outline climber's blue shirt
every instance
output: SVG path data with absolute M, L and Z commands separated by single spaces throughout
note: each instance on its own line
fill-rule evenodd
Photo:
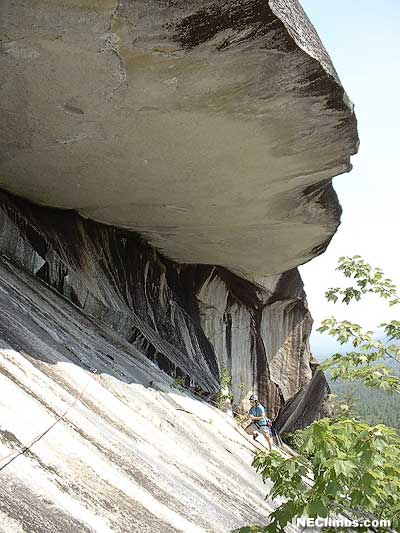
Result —
M 250 408 L 249 414 L 252 416 L 258 417 L 263 416 L 264 418 L 260 420 L 253 422 L 260 426 L 265 426 L 267 425 L 267 421 L 265 415 L 265 410 L 264 406 L 259 403 L 257 406 L 253 407 Z

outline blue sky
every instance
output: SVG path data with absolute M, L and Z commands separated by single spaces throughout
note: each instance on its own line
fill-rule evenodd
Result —
M 333 315 L 340 319 L 348 319 L 370 328 L 389 318 L 400 318 L 400 310 L 393 308 L 388 310 L 387 305 L 373 297 L 349 306 L 328 304 L 324 300 L 324 291 L 331 286 L 337 286 L 342 279 L 334 270 L 339 256 L 359 254 L 374 266 L 378 266 L 400 286 L 399 220 L 400 216 L 400 42 L 399 34 L 400 20 L 400 0 L 301 0 L 303 7 L 316 28 L 336 68 L 350 99 L 354 102 L 361 144 L 359 154 L 352 158 L 353 172 L 334 178 L 334 185 L 343 208 L 342 224 L 326 253 L 300 268 L 308 298 L 309 306 L 317 327 L 323 318 Z M 313 331 L 311 339 L 311 347 L 315 355 L 327 355 L 336 349 L 335 343 Z

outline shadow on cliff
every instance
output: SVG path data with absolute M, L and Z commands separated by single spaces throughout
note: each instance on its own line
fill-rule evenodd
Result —
M 219 390 L 219 369 L 216 355 L 201 326 L 197 292 L 205 282 L 216 276 L 226 284 L 228 297 L 224 323 L 228 360 L 232 361 L 232 323 L 229 319 L 231 310 L 237 303 L 250 315 L 250 366 L 253 365 L 254 387 L 273 410 L 269 415 L 274 417 L 284 402 L 279 385 L 271 380 L 269 365 L 271 352 L 278 353 L 286 339 L 277 337 L 274 345 L 266 346 L 261 329 L 264 306 L 287 300 L 291 318 L 290 329 L 301 330 L 303 317 L 309 313 L 304 306 L 305 297 L 300 277 L 296 269 L 283 274 L 273 292 L 269 293 L 223 268 L 204 265 L 179 265 L 165 258 L 133 233 L 87 220 L 73 212 L 40 207 L 0 191 L 0 249 L 2 256 L 3 283 L 2 298 L 3 321 L 0 327 L 4 347 L 24 353 L 46 363 L 70 362 L 96 373 L 108 373 L 124 381 L 134 378 L 144 387 L 156 387 L 153 370 L 157 369 L 158 379 L 170 382 L 165 373 L 204 394 L 213 395 Z M 295 355 L 303 357 L 304 335 L 308 335 L 311 324 L 306 325 Z M 296 406 L 284 420 L 293 420 L 293 412 L 300 413 L 297 401 Z
M 179 276 L 177 265 L 163 257 L 132 233 L 82 219 L 74 212 L 39 207 L 4 193 L 0 193 L 2 233 L 0 239 L 0 251 L 14 263 L 54 289 L 84 312 L 85 316 L 90 316 L 114 330 L 121 342 L 126 341 L 166 371 L 193 382 L 206 391 L 213 392 L 218 391 L 218 366 L 214 350 L 201 329 L 196 312 L 196 305 Z

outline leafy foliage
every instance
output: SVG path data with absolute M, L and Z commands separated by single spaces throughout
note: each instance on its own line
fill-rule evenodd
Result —
M 287 458 L 274 451 L 267 455 L 261 451 L 255 458 L 252 464 L 265 480 L 270 479 L 273 484 L 268 495 L 273 499 L 283 498 L 287 500 L 270 514 L 271 522 L 268 526 L 246 531 L 257 531 L 265 533 L 283 532 L 286 525 L 292 521 L 294 517 L 324 517 L 345 512 L 347 516 L 359 519 L 372 515 L 379 518 L 392 518 L 394 528 L 400 526 L 400 440 L 395 431 L 382 425 L 371 427 L 367 424 L 348 418 L 341 417 L 334 419 L 321 419 L 300 433 L 302 441 L 298 456 Z M 241 528 L 239 533 L 244 533 L 247 529 Z
M 276 452 L 258 454 L 252 464 L 264 479 L 273 482 L 268 496 L 275 500 L 284 501 L 270 514 L 271 523 L 265 527 L 242 528 L 239 532 L 254 531 L 268 533 L 283 532 L 286 525 L 297 517 L 321 518 L 342 513 L 354 519 L 373 518 L 391 519 L 394 530 L 400 527 L 400 439 L 395 429 L 380 424 L 371 426 L 355 417 L 355 404 L 338 402 L 335 416 L 316 421 L 307 428 L 291 437 L 296 444 L 298 454 L 288 458 Z M 399 361 L 400 347 L 394 341 L 400 340 L 400 322 L 396 320 L 381 325 L 388 339 L 387 343 L 373 339 L 373 331 L 364 331 L 360 325 L 345 321 L 340 322 L 333 317 L 323 321 L 319 331 L 327 332 L 342 344 L 351 343 L 352 349 L 344 354 L 334 354 L 322 367 L 330 373 L 331 380 L 342 382 L 351 381 L 382 393 L 386 391 L 398 396 L 400 389 L 400 378 L 392 368 L 382 364 L 384 360 Z M 356 284 L 342 289 L 338 287 L 329 289 L 326 294 L 327 299 L 333 302 L 340 300 L 346 304 L 360 300 L 364 294 L 373 293 L 387 300 L 391 306 L 400 303 L 396 288 L 390 279 L 385 278 L 381 270 L 371 267 L 358 256 L 340 258 L 338 269 L 348 278 L 353 278 Z
M 228 370 L 225 367 L 221 369 L 220 376 L 220 389 L 216 397 L 216 404 L 219 409 L 222 409 L 226 401 L 233 401 L 233 396 L 231 392 L 232 377 Z
M 321 333 L 326 332 L 341 344 L 350 343 L 354 349 L 344 354 L 337 353 L 320 366 L 324 370 L 330 370 L 331 380 L 354 381 L 359 381 L 367 387 L 400 393 L 400 376 L 396 376 L 391 369 L 382 363 L 385 359 L 391 359 L 400 363 L 400 345 L 393 341 L 400 340 L 400 321 L 392 320 L 387 323 L 382 323 L 378 326 L 384 328 L 387 342 L 374 339 L 372 331 L 364 331 L 360 325 L 344 320 L 339 322 L 334 316 L 324 320 L 318 329 Z M 358 256 L 351 257 L 341 257 L 337 269 L 343 272 L 347 278 L 353 277 L 356 285 L 344 289 L 332 288 L 326 292 L 326 298 L 330 301 L 337 302 L 340 296 L 342 301 L 347 304 L 354 300 L 358 301 L 364 293 L 374 293 L 385 299 L 389 300 L 390 305 L 397 305 L 400 301 L 396 292 L 396 288 L 391 279 L 384 278 L 382 270 L 378 268 L 373 268 Z
M 336 303 L 340 297 L 342 302 L 348 304 L 353 300 L 360 300 L 362 296 L 367 293 L 374 293 L 389 301 L 390 306 L 400 303 L 400 299 L 397 295 L 395 286 L 390 278 L 384 278 L 383 271 L 379 268 L 373 268 L 359 256 L 357 255 L 351 257 L 340 257 L 338 261 L 338 267 L 335 269 L 342 272 L 346 278 L 355 278 L 356 286 L 351 286 L 343 289 L 339 288 L 330 288 L 325 294 L 327 300 Z
M 281 532 L 294 516 L 313 517 L 325 517 L 333 513 L 340 513 L 344 511 L 355 518 L 366 517 L 368 512 L 378 517 L 390 517 L 400 523 L 400 513 L 393 515 L 393 508 L 400 503 L 400 440 L 395 431 L 382 425 L 371 427 L 364 423 L 345 418 L 323 419 L 315 422 L 302 433 L 303 442 L 298 456 L 287 459 L 275 451 L 268 455 L 261 453 L 255 457 L 253 465 L 264 479 L 269 479 L 274 483 L 268 495 L 274 499 L 284 497 L 287 501 L 278 507 L 271 515 L 272 522 L 266 527 L 259 529 L 264 532 Z M 304 459 L 305 455 L 311 457 L 308 461 Z
M 186 386 L 185 379 L 185 377 L 181 375 L 176 375 L 174 381 L 171 385 L 171 387 L 172 387 L 179 390 L 184 390 Z
M 303 441 L 301 434 L 301 430 L 296 430 L 298 431 L 288 432 L 284 433 L 281 437 L 283 442 L 289 446 L 294 450 L 297 452 L 299 451 L 302 445 Z

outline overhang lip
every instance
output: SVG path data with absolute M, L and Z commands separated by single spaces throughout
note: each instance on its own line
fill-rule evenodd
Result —
M 349 157 L 348 170 L 345 172 L 350 172 L 352 168 L 350 161 L 350 157 L 357 154 L 359 149 L 360 143 L 357 126 L 357 118 L 355 114 L 355 105 L 347 93 L 335 68 L 331 58 L 320 38 L 316 29 L 304 10 L 299 0 L 267 0 L 271 10 L 284 26 L 288 36 L 299 49 L 312 59 L 316 61 L 325 72 L 328 79 L 337 85 L 342 94 L 341 96 L 343 103 L 348 109 L 351 121 L 351 128 L 354 142 L 353 146 L 349 146 Z M 301 27 L 307 28 L 307 39 L 301 38 L 300 33 L 296 31 L 293 22 L 296 14 Z
M 325 72 L 328 79 L 337 85 L 341 93 L 344 105 L 348 108 L 349 114 L 348 118 L 353 140 L 353 146 L 349 146 L 348 167 L 345 173 L 350 172 L 353 168 L 349 158 L 358 152 L 360 144 L 357 126 L 357 119 L 355 113 L 355 106 L 344 88 L 340 78 L 334 66 L 330 56 L 323 44 L 316 29 L 304 10 L 299 0 L 268 0 L 270 9 L 283 25 L 288 35 L 293 40 L 294 44 L 312 59 L 316 61 Z M 324 197 L 330 197 L 328 202 L 324 199 L 318 203 L 325 204 L 326 209 L 333 211 L 336 221 L 336 226 L 330 236 L 310 251 L 311 259 L 306 259 L 297 266 L 300 266 L 325 252 L 341 224 L 342 207 L 333 185 L 332 181 L 335 176 L 331 178 L 315 184 L 313 188 L 317 187 L 324 190 Z M 293 21 L 296 15 L 300 21 L 300 27 L 304 27 L 308 30 L 306 39 L 302 39 L 300 33 L 295 31 Z M 308 196 L 310 186 L 303 191 L 304 198 Z
M 82 206 L 73 203 L 76 199 L 75 195 L 67 196 L 62 189 L 57 198 L 45 194 L 38 200 L 38 195 L 34 192 L 27 196 L 32 200 L 32 196 L 36 195 L 34 201 L 46 205 L 50 205 L 64 209 L 71 208 L 79 212 L 82 216 L 107 224 L 128 229 L 133 232 L 138 232 L 150 243 L 164 254 L 176 261 L 182 262 L 220 265 L 234 272 L 247 272 L 247 276 L 261 274 L 272 274 L 280 268 L 292 268 L 310 260 L 323 251 L 336 231 L 340 221 L 339 206 L 338 201 L 326 205 L 316 197 L 307 194 L 309 182 L 322 187 L 325 181 L 326 189 L 330 186 L 333 176 L 347 172 L 351 169 L 350 156 L 357 152 L 358 146 L 358 139 L 354 109 L 345 92 L 331 60 L 315 30 L 302 8 L 298 0 L 236 0 L 225 2 L 221 0 L 177 0 L 173 2 L 166 0 L 160 0 L 156 5 L 161 5 L 161 11 L 150 12 L 149 8 L 145 8 L 155 20 L 157 32 L 156 38 L 152 32 L 148 32 L 148 44 L 145 38 L 148 30 L 147 23 L 143 26 L 143 41 L 149 48 L 146 53 L 153 53 L 149 43 L 153 43 L 155 38 L 158 42 L 160 38 L 170 45 L 172 40 L 176 46 L 177 34 L 173 33 L 183 21 L 183 30 L 201 12 L 202 16 L 212 13 L 212 9 L 217 10 L 219 14 L 217 22 L 211 20 L 211 38 L 201 41 L 205 35 L 200 35 L 200 42 L 196 44 L 196 39 L 190 41 L 190 35 L 185 35 L 188 39 L 186 45 L 183 40 L 179 49 L 179 57 L 185 61 L 191 60 L 191 52 L 199 44 L 206 44 L 193 52 L 195 61 L 206 58 L 209 52 L 215 60 L 213 67 L 217 74 L 221 74 L 218 61 L 224 54 L 218 46 L 218 41 L 224 40 L 227 34 L 222 32 L 228 26 L 228 31 L 242 28 L 247 25 L 260 30 L 261 34 L 255 33 L 253 42 L 253 33 L 240 33 L 240 41 L 232 40 L 230 47 L 238 56 L 238 72 L 243 68 L 244 60 L 241 52 L 240 43 L 244 44 L 247 50 L 252 52 L 254 47 L 255 52 L 266 57 L 264 50 L 271 50 L 270 56 L 275 60 L 283 61 L 283 56 L 287 55 L 284 60 L 290 62 L 294 56 L 294 67 L 299 65 L 298 71 L 289 63 L 287 70 L 288 74 L 293 73 L 293 78 L 285 78 L 285 70 L 282 79 L 286 84 L 289 97 L 293 94 L 297 101 L 292 107 L 298 106 L 301 113 L 301 118 L 307 126 L 304 136 L 309 135 L 315 139 L 319 135 L 318 130 L 326 129 L 326 135 L 323 131 L 324 149 L 321 159 L 312 171 L 308 172 L 310 164 L 308 158 L 303 157 L 304 164 L 300 168 L 296 167 L 284 175 L 288 186 L 277 185 L 276 195 L 279 200 L 287 200 L 287 206 L 279 204 L 275 216 L 270 218 L 275 222 L 275 218 L 286 228 L 286 222 L 292 220 L 311 227 L 315 227 L 315 234 L 309 236 L 300 249 L 290 250 L 292 263 L 288 261 L 286 254 L 284 264 L 275 262 L 273 266 L 265 266 L 265 273 L 261 264 L 267 256 L 261 257 L 261 252 L 256 252 L 259 256 L 259 261 L 249 261 L 246 256 L 243 260 L 243 251 L 252 253 L 258 249 L 270 247 L 272 251 L 271 256 L 290 249 L 291 240 L 280 239 L 283 244 L 273 237 L 270 242 L 266 239 L 261 238 L 261 231 L 265 234 L 270 233 L 269 217 L 260 208 L 252 218 L 248 218 L 238 225 L 244 236 L 243 241 L 248 234 L 252 241 L 248 249 L 244 250 L 247 244 L 237 241 L 237 247 L 233 250 L 230 246 L 230 242 L 223 233 L 226 221 L 217 220 L 216 226 L 220 226 L 220 231 L 211 236 L 207 243 L 201 238 L 192 243 L 190 232 L 185 231 L 184 220 L 171 217 L 171 222 L 162 219 L 163 227 L 166 231 L 158 233 L 157 228 L 157 214 L 148 209 L 149 214 L 152 218 L 149 224 L 140 220 L 124 218 L 120 213 L 106 212 L 107 206 L 102 205 L 100 198 L 98 216 L 88 214 Z M 271 143 L 271 159 L 276 160 L 276 170 L 272 174 L 277 184 L 281 169 L 279 157 L 284 158 L 304 152 L 304 146 L 297 147 L 296 143 L 303 136 L 303 131 L 298 128 L 293 135 L 293 139 L 288 135 L 279 140 L 278 150 L 283 147 L 282 153 L 276 154 L 276 145 Z M 260 100 L 266 101 L 269 95 L 280 95 L 281 85 L 272 86 L 259 95 L 257 89 L 264 89 L 264 81 L 266 77 L 254 78 L 255 92 L 249 95 L 245 93 L 244 102 L 257 103 L 256 97 L 260 96 Z M 70 157 L 75 153 L 79 157 L 87 158 L 86 152 L 82 155 L 79 151 L 78 143 L 66 142 L 61 152 L 58 131 L 54 148 L 60 161 L 64 165 L 63 157 Z M 229 120 L 233 116 L 241 120 L 243 108 L 241 100 L 234 100 L 235 105 L 226 109 L 224 113 L 220 113 L 217 108 L 212 108 L 212 118 L 226 116 Z M 245 199 L 249 205 L 253 205 L 259 185 L 264 185 L 264 181 L 254 179 L 254 191 L 246 185 L 247 191 L 238 190 L 237 197 L 244 194 L 248 194 Z M 118 27 L 112 28 L 112 23 L 109 31 L 115 31 L 115 48 L 111 55 L 114 62 L 106 65 L 117 68 L 116 73 L 120 75 L 121 64 L 116 65 L 115 55 L 121 54 L 120 60 L 123 61 L 123 52 L 118 50 L 118 31 L 123 31 Z M 130 159 L 125 157 L 122 167 L 122 172 L 126 178 L 133 172 Z M 189 105 L 193 105 L 190 97 L 197 98 L 197 92 L 190 91 L 192 86 L 197 87 L 197 78 L 188 85 L 187 92 Z M 15 194 L 26 194 L 26 188 L 10 186 L 6 188 Z M 171 93 L 171 106 L 169 116 L 173 116 L 175 111 L 175 93 Z M 282 122 L 282 131 L 290 130 L 291 118 L 287 112 L 289 119 Z M 61 166 L 62 171 L 73 176 L 74 168 L 70 165 Z M 46 172 L 43 181 L 43 187 L 48 187 L 48 182 L 52 179 L 51 172 Z M 204 121 L 207 139 L 214 123 Z M 230 131 L 231 127 L 227 120 L 226 124 L 217 124 L 223 132 Z M 265 166 L 259 165 L 253 175 L 263 176 Z M 180 228 L 179 236 L 168 234 L 169 227 Z M 234 86 L 237 82 L 235 77 L 230 77 L 231 70 L 227 70 L 225 78 L 231 81 Z M 261 154 L 265 144 L 261 132 L 258 136 Z M 225 175 L 229 176 L 229 169 L 233 169 L 233 164 L 227 159 Z M 288 215 L 282 220 L 276 216 L 279 208 L 278 216 L 287 207 Z M 234 18 L 222 17 L 230 8 L 234 11 Z M 255 147 L 255 139 L 251 131 L 247 137 L 251 143 L 251 147 Z M 83 180 L 87 179 L 88 187 L 92 183 L 89 174 L 82 172 Z M 84 186 L 79 191 L 78 199 L 84 201 L 85 195 Z M 56 124 L 60 126 L 60 131 L 64 132 L 64 123 L 62 119 L 57 119 Z M 263 226 L 259 233 L 249 230 L 256 225 Z M 199 108 L 201 112 L 206 108 L 203 100 L 199 99 Z M 75 106 L 75 118 L 83 120 L 82 116 L 76 110 L 81 108 Z M 33 147 L 39 151 L 35 158 L 42 157 L 41 146 Z M 263 115 L 256 115 L 257 124 L 262 124 Z M 144 188 L 143 196 L 145 200 L 140 200 L 144 206 L 148 193 Z M 265 193 L 262 200 L 269 200 L 273 194 L 268 191 L 269 196 Z M 257 68 L 257 73 L 263 69 L 259 69 L 258 55 L 254 63 Z M 275 72 L 275 63 L 271 62 L 269 66 L 271 72 Z M 49 129 L 49 141 L 54 142 L 53 133 Z M 208 142 L 202 144 L 204 152 L 209 149 Z M 182 182 L 186 174 L 182 173 L 182 169 L 178 168 Z M 250 172 L 251 167 L 247 165 L 242 175 Z M 161 85 L 160 78 L 155 75 L 155 84 Z M 325 113 L 322 124 L 320 119 L 321 108 Z M 217 241 L 221 241 L 225 248 L 221 251 Z M 68 108 L 63 110 L 70 116 L 71 103 Z M 291 228 L 283 232 L 285 237 L 290 234 Z M 270 39 L 263 42 L 264 37 L 268 36 L 267 29 L 270 34 Z M 182 195 L 177 199 L 177 206 L 181 200 L 186 198 Z M 168 200 L 168 205 L 176 202 L 174 198 Z M 248 115 L 253 114 L 253 107 L 249 107 Z M 211 226 L 206 222 L 203 226 L 208 230 Z M 318 143 L 311 144 L 312 149 L 318 147 Z M 197 213 L 201 222 L 201 207 Z M 206 90 L 212 87 L 212 83 L 207 83 Z M 232 54 L 228 51 L 225 57 L 231 58 Z M 113 13 L 113 18 L 117 18 L 118 10 Z M 180 97 L 187 94 L 183 91 L 177 95 Z M 102 124 L 103 116 L 99 116 L 99 124 Z M 142 45 L 140 41 L 137 46 L 140 52 Z M 101 138 L 94 141 L 100 143 L 105 140 Z M 136 170 L 142 172 L 142 168 L 139 164 Z M 271 126 L 272 136 L 277 133 Z M 121 33 L 121 43 L 124 43 L 123 33 Z M 128 194 L 132 194 L 132 190 L 127 187 Z M 248 15 L 249 10 L 252 18 L 250 21 Z M 106 171 L 101 177 L 107 178 Z M 119 105 L 118 100 L 115 105 L 117 110 Z M 122 7 L 129 3 L 121 2 Z M 137 1 L 138 11 L 141 3 Z M 127 134 L 125 130 L 121 130 L 123 135 Z M 195 254 L 190 250 L 192 244 Z M 264 18 L 260 18 L 260 9 Z M 75 187 L 81 187 L 80 181 Z M 240 181 L 235 177 L 235 184 Z M 129 4 L 134 6 L 137 2 L 133 2 Z M 71 138 L 75 140 L 80 136 L 76 136 Z M 15 173 L 20 170 L 17 165 Z M 242 141 L 236 138 L 235 143 Z M 12 172 L 9 181 L 14 177 Z M 297 220 L 292 216 L 294 211 Z M 303 100 L 307 107 L 303 108 Z M 122 19 L 125 13 L 120 13 Z M 277 38 L 277 28 L 280 32 Z M 157 98 L 158 92 L 153 92 Z M 310 124 L 305 122 L 310 118 Z M 332 146 L 335 150 L 332 156 Z M 165 154 L 160 149 L 160 155 Z M 303 200 L 302 206 L 298 200 Z M 281 101 L 279 109 L 283 107 Z M 236 115 L 236 108 L 240 113 Z M 242 130 L 247 134 L 249 130 Z M 114 150 L 113 157 L 117 157 Z M 242 204 L 238 207 L 242 211 Z M 216 34 L 218 39 L 213 40 Z M 110 57 L 104 54 L 103 58 Z M 183 142 L 187 140 L 182 136 Z M 211 12 L 206 12 L 209 7 Z M 177 127 L 173 122 L 172 127 Z M 311 102 L 307 102 L 308 96 Z M 282 80 L 278 78 L 277 83 Z M 172 184 L 176 181 L 170 180 Z M 61 198 L 62 202 L 57 201 Z M 249 156 L 251 161 L 251 152 Z
M 354 105 L 345 90 L 338 74 L 329 55 L 322 42 L 313 24 L 300 4 L 299 0 L 268 0 L 269 5 L 273 13 L 283 24 L 289 36 L 300 49 L 313 59 L 318 62 L 329 76 L 334 79 L 343 90 L 343 97 L 346 104 L 349 108 L 351 112 L 354 112 Z M 307 40 L 300 38 L 300 33 L 295 31 L 290 17 L 298 16 L 302 25 L 308 29 Z

